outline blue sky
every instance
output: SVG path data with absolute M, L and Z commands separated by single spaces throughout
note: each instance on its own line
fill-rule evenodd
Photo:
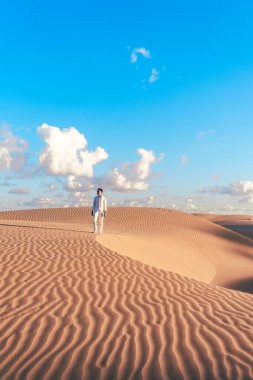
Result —
M 253 29 L 252 25 L 253 1 L 146 1 L 108 2 L 96 1 L 46 2 L 19 1 L 1 2 L 0 10 L 0 210 L 10 209 L 89 205 L 97 187 L 104 186 L 110 205 L 134 205 L 175 208 L 190 212 L 253 213 L 252 143 L 253 139 Z

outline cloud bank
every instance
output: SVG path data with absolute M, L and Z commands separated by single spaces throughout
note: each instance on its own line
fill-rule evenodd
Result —
M 203 193 L 207 193 L 220 194 L 233 196 L 240 197 L 239 202 L 253 203 L 253 181 L 247 180 L 249 181 L 239 181 L 232 183 L 231 183 L 227 186 L 216 186 L 208 188 L 203 188 L 199 189 L 199 192 Z

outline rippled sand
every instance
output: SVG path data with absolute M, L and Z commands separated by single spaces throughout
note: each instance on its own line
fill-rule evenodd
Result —
M 110 208 L 105 223 L 105 234 L 96 238 L 92 232 L 92 222 L 89 208 L 75 208 L 6 212 L 0 213 L 1 262 L 0 317 L 0 379 L 74 379 L 172 379 L 253 379 L 253 296 L 251 290 L 253 267 L 253 241 L 202 218 L 170 210 L 138 208 Z

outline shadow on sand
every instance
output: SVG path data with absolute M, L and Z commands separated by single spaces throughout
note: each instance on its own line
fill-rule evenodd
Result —
M 249 278 L 246 279 L 242 280 L 241 280 L 237 282 L 231 283 L 228 284 L 229 288 L 230 289 L 239 291 L 253 294 L 253 277 Z

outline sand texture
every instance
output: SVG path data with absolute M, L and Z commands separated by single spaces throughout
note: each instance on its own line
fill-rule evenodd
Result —
M 105 379 L 172 379 L 209 380 L 213 379 L 230 380 L 253 379 L 253 297 L 252 293 L 253 263 L 253 240 L 214 223 L 206 218 L 169 210 L 141 208 L 116 208 L 110 208 L 105 223 L 104 235 L 95 236 L 92 232 L 92 221 L 89 208 L 35 210 L 0 213 L 0 257 L 1 261 L 0 316 L 0 379 L 60 380 Z

